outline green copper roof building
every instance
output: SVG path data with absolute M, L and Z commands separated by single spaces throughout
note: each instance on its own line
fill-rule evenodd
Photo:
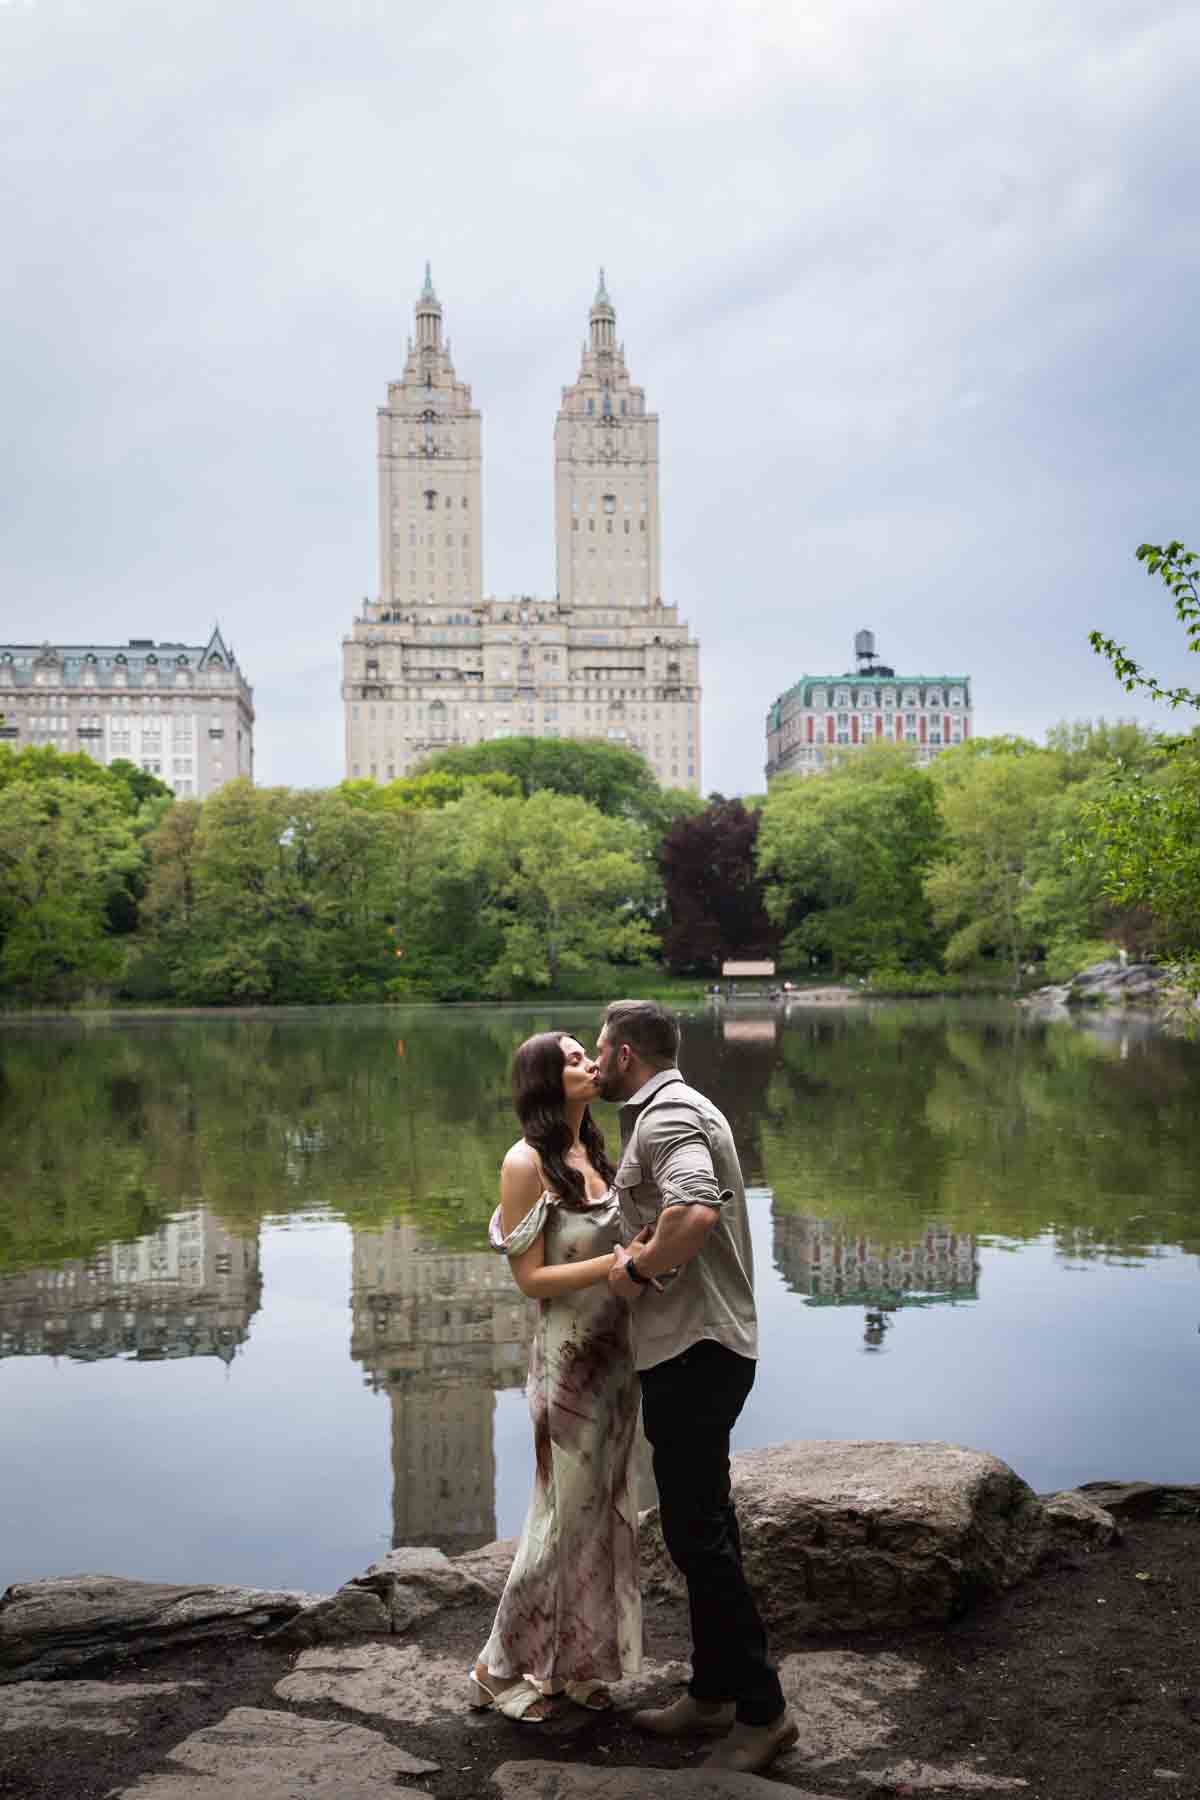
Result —
M 855 640 L 856 668 L 841 674 L 804 674 L 769 707 L 766 720 L 768 782 L 782 775 L 815 775 L 842 756 L 873 743 L 886 742 L 908 746 L 921 764 L 972 735 L 972 693 L 970 677 L 964 674 L 900 674 L 877 659 L 873 632 L 859 631 Z

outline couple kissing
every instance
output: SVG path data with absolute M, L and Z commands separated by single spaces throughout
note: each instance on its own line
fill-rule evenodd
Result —
M 743 1566 L 729 1467 L 730 1434 L 753 1384 L 758 1350 L 751 1243 L 741 1169 L 728 1123 L 715 1105 L 685 1081 L 678 1067 L 680 1032 L 675 1018 L 653 1002 L 615 1001 L 605 1012 L 594 1056 L 568 1032 L 543 1032 L 520 1045 L 513 1060 L 513 1099 L 523 1136 L 506 1154 L 490 1237 L 523 1293 L 540 1302 L 527 1382 L 537 1468 L 532 1499 L 491 1635 L 469 1677 L 470 1703 L 534 1726 L 549 1716 L 558 1693 L 596 1711 L 612 1708 L 609 1684 L 640 1671 L 642 1634 L 632 1462 L 639 1407 L 652 1454 L 666 1548 L 687 1583 L 692 1643 L 692 1680 L 674 1703 L 633 1713 L 632 1724 L 658 1737 L 717 1739 L 705 1766 L 732 1771 L 760 1771 L 797 1739 Z M 589 1106 L 599 1098 L 619 1107 L 621 1152 L 614 1168 Z

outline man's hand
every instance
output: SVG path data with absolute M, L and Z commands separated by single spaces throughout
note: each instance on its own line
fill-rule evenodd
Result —
M 647 1226 L 640 1231 L 629 1249 L 619 1245 L 613 1250 L 616 1260 L 608 1278 L 610 1289 L 627 1299 L 636 1299 L 644 1295 L 649 1287 L 661 1293 L 663 1289 L 661 1282 L 651 1276 L 648 1282 L 638 1283 L 624 1273 L 625 1265 L 631 1260 L 633 1252 L 648 1243 L 654 1235 L 654 1228 Z
M 608 1276 L 609 1290 L 629 1301 L 637 1300 L 643 1295 L 644 1288 L 633 1280 L 625 1271 L 625 1266 L 631 1259 L 631 1252 L 623 1246 L 617 1245 L 614 1250 L 615 1263 Z

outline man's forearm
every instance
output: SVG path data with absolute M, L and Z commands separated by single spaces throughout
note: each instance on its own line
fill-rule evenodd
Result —
M 705 1203 L 676 1203 L 663 1209 L 653 1236 L 643 1247 L 634 1246 L 633 1255 L 639 1273 L 648 1277 L 657 1276 L 690 1262 L 702 1249 L 710 1233 L 719 1222 L 719 1209 Z

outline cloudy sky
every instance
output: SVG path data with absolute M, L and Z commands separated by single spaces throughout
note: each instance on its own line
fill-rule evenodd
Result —
M 460 376 L 470 382 L 484 421 L 484 578 L 487 591 L 553 593 L 552 428 L 561 385 L 574 379 L 598 264 L 605 264 L 633 377 L 661 416 L 664 587 L 702 642 L 705 789 L 761 789 L 764 709 L 799 674 L 847 668 L 855 630 L 868 625 L 897 670 L 972 675 L 978 730 L 1041 733 L 1059 717 L 1164 715 L 1126 699 L 1085 641 L 1093 624 L 1123 638 L 1167 678 L 1197 680 L 1166 595 L 1132 560 L 1139 541 L 1200 537 L 1197 501 L 1200 9 L 1189 0 L 577 0 L 504 7 L 477 0 L 170 0 L 0 0 L 0 126 L 5 182 L 0 314 L 3 637 L 18 641 L 204 637 L 219 619 L 256 689 L 259 779 L 321 785 L 341 778 L 339 643 L 363 595 L 376 592 L 374 413 L 400 369 L 425 259 L 431 259 Z

